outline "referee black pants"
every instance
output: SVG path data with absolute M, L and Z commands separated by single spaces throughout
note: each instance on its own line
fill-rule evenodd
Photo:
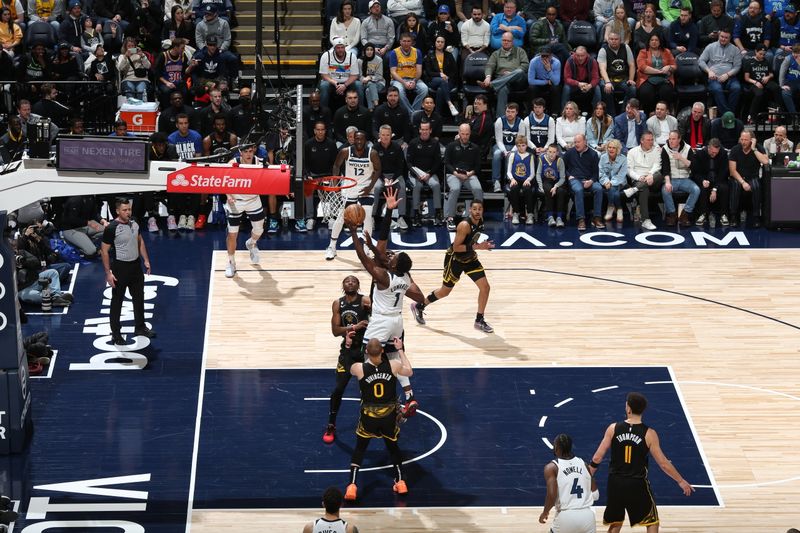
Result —
M 136 329 L 145 328 L 144 307 L 144 274 L 139 259 L 129 262 L 121 261 L 112 261 L 111 269 L 116 279 L 116 284 L 112 291 L 112 295 L 110 311 L 110 326 L 112 335 L 119 335 L 121 327 L 120 322 L 122 305 L 125 298 L 126 290 L 130 290 Z

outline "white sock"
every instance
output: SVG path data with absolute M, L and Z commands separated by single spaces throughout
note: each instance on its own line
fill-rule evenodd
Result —
M 363 229 L 371 235 L 373 234 L 374 224 L 374 219 L 372 215 L 373 206 L 369 205 L 370 206 L 363 206 L 365 213 L 365 219 L 363 225 Z
M 335 247 L 344 225 L 344 209 L 342 209 L 336 219 L 334 223 L 333 227 L 331 231 L 331 245 L 334 249 Z
M 234 264 L 235 264 L 235 256 L 232 254 L 228 254 L 229 263 Z

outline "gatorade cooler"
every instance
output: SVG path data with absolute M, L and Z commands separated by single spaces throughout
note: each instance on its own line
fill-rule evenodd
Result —
M 126 103 L 121 106 L 119 113 L 119 118 L 126 121 L 128 131 L 134 133 L 151 133 L 156 131 L 158 112 L 158 102 L 145 102 L 140 104 L 134 104 Z

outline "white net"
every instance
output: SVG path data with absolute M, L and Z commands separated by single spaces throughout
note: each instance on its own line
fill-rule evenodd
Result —
M 317 193 L 320 199 L 319 208 L 322 217 L 323 223 L 336 220 L 344 206 L 344 199 L 341 193 L 341 189 L 331 190 L 327 190 L 317 189 Z M 328 187 L 344 187 L 346 188 L 353 183 L 349 180 L 343 179 L 339 177 L 330 177 L 321 182 L 321 185 Z

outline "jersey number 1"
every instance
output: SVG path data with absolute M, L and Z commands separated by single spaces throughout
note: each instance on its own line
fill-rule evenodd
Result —
M 575 477 L 573 484 L 569 494 L 576 494 L 578 499 L 582 499 L 584 491 L 584 490 L 579 484 L 579 479 Z
M 398 293 L 395 293 L 395 301 L 393 305 L 393 307 L 397 307 L 398 306 L 399 298 L 401 297 L 401 293 L 400 292 L 396 292 Z

